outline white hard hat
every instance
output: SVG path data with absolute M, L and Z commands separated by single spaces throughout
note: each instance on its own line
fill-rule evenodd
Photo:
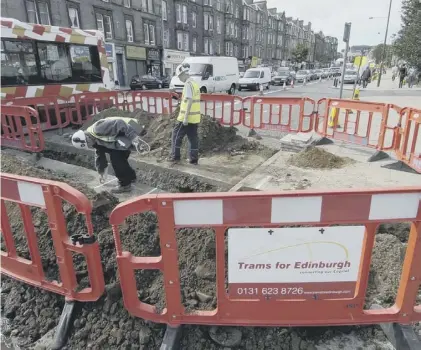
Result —
M 190 65 L 188 63 L 184 63 L 180 65 L 176 68 L 176 75 L 178 76 L 182 74 L 183 73 L 189 74 L 190 69 Z
M 72 139 L 72 143 L 74 147 L 79 148 L 87 148 L 88 146 L 86 140 L 86 136 L 84 132 L 85 131 L 79 130 L 73 134 Z

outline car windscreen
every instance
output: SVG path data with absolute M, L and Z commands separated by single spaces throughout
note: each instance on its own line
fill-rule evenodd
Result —
M 260 71 L 250 71 L 250 70 L 245 73 L 244 78 L 259 78 L 260 75 Z
M 357 72 L 355 71 L 349 71 L 349 70 L 345 72 L 345 75 L 357 75 Z
M 306 71 L 301 70 L 296 73 L 300 75 L 305 75 L 309 73 Z
M 197 63 L 189 63 L 190 66 L 189 75 L 198 75 L 202 76 L 205 71 L 207 64 Z
M 287 71 L 280 71 L 275 75 L 280 76 L 285 76 L 289 75 L 289 72 Z

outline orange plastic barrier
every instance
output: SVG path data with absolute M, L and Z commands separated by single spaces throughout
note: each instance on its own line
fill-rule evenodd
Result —
M 324 113 L 318 112 L 314 130 L 323 136 L 339 141 L 343 141 L 364 146 L 371 147 L 381 150 L 383 149 L 385 128 L 388 111 L 388 105 L 383 103 L 364 102 L 352 100 L 330 99 L 323 99 L 318 102 L 319 109 L 321 104 L 325 102 Z M 332 113 L 337 113 L 333 128 L 329 126 L 329 118 Z M 391 144 L 394 144 L 393 139 Z
M 421 134 L 420 130 L 421 120 L 421 110 L 409 108 L 405 108 L 401 110 L 401 119 L 396 131 L 396 149 L 395 149 L 398 159 L 400 160 L 416 171 L 421 174 Z
M 207 115 L 219 121 L 220 124 L 230 126 L 234 126 L 239 125 L 243 123 L 244 113 L 244 99 L 238 96 L 223 94 L 201 94 L 201 99 L 202 105 L 201 110 L 202 114 Z
M 246 117 L 244 125 L 252 129 L 271 130 L 282 132 L 296 133 L 301 132 L 309 132 L 313 130 L 314 126 L 315 101 L 308 98 L 265 97 L 255 96 L 250 98 L 250 108 L 248 113 L 245 113 L 250 117 Z
M 167 115 L 173 113 L 177 107 L 178 103 L 179 95 L 173 92 L 147 91 L 130 91 L 125 94 L 126 105 L 128 110 L 133 111 L 136 109 L 139 109 L 148 113 L 155 114 L 162 114 Z
M 11 105 L 28 106 L 33 108 L 37 111 L 39 116 L 41 129 L 44 130 L 61 129 L 67 127 L 70 123 L 70 119 L 68 105 L 68 101 L 64 99 L 57 98 L 57 97 L 50 96 L 48 97 L 20 98 L 9 100 L 5 100 L 1 102 L 7 105 Z
M 1 251 L 1 273 L 28 284 L 42 288 L 46 290 L 66 296 L 67 300 L 88 301 L 95 301 L 103 294 L 105 286 L 98 243 L 94 241 L 91 217 L 92 206 L 87 197 L 75 189 L 63 183 L 34 178 L 1 173 L 1 229 L 7 252 Z M 47 280 L 44 273 L 31 212 L 32 207 L 40 208 L 46 212 L 51 230 L 51 234 L 54 245 L 61 282 Z M 7 212 L 6 200 L 18 204 L 21 212 L 24 229 L 30 254 L 32 260 L 25 259 L 17 255 L 14 239 Z M 66 221 L 62 206 L 63 200 L 72 204 L 79 213 L 84 215 L 88 234 L 86 236 L 78 235 L 69 236 L 66 226 Z M 77 291 L 78 284 L 73 266 L 72 252 L 83 254 L 86 260 L 90 283 L 90 287 Z
M 394 322 L 407 324 L 421 320 L 421 305 L 414 305 L 421 282 L 421 208 L 420 199 L 421 187 L 400 189 L 329 191 L 300 191 L 269 193 L 254 192 L 147 195 L 119 204 L 110 215 L 117 252 L 117 260 L 125 308 L 134 316 L 171 325 L 189 324 L 249 325 L 258 326 L 313 326 L 373 324 Z M 187 312 L 181 302 L 181 278 L 179 266 L 176 230 L 190 227 L 206 227 L 214 230 L 216 239 L 216 289 L 217 305 L 216 310 Z M 372 253 L 377 226 L 381 223 L 412 222 L 400 284 L 394 306 L 380 310 L 364 309 Z M 137 257 L 122 249 L 119 227 L 127 217 L 150 210 L 157 214 L 160 235 L 161 257 Z M 167 308 L 158 314 L 155 306 L 139 301 L 134 271 L 141 269 L 160 270 L 163 274 Z M 226 231 L 228 235 L 228 262 L 226 258 Z M 288 251 L 301 245 L 305 249 Z M 315 272 L 304 275 L 300 271 Z M 228 277 L 225 271 L 228 266 Z
M 77 94 L 72 95 L 69 99 L 69 104 L 74 107 L 69 107 L 70 118 L 72 124 L 80 125 L 102 111 L 112 107 L 124 110 L 126 109 L 126 103 L 125 94 L 121 91 L 108 91 L 104 92 L 93 92 Z
M 32 108 L 24 106 L 13 106 L 1 105 L 1 146 L 9 147 L 32 152 L 40 152 L 44 149 L 45 145 L 40 123 L 38 112 Z

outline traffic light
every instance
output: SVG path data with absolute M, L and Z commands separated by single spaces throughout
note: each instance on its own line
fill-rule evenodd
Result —
M 349 43 L 351 27 L 351 24 L 352 23 L 349 22 L 345 23 L 345 25 L 343 39 L 344 42 L 348 42 Z

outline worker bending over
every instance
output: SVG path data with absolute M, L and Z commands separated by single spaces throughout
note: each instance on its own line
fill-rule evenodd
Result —
M 72 144 L 78 148 L 89 148 L 91 147 L 95 149 L 95 166 L 100 176 L 100 182 L 103 183 L 107 174 L 108 163 L 106 155 L 108 153 L 110 157 L 111 164 L 119 183 L 117 187 L 110 191 L 114 193 L 119 193 L 130 192 L 132 188 L 132 184 L 136 179 L 136 174 L 128 162 L 132 147 L 140 151 L 144 142 L 139 136 L 145 133 L 144 128 L 138 123 L 136 119 L 119 117 L 109 117 L 96 122 L 85 130 L 78 130 L 72 137 Z
M 198 165 L 198 127 L 201 118 L 200 107 L 200 87 L 189 75 L 190 67 L 187 63 L 177 66 L 176 73 L 181 82 L 185 83 L 182 95 L 182 99 L 180 107 L 180 111 L 175 125 L 173 129 L 172 138 L 172 152 L 170 160 L 173 162 L 179 162 L 181 157 L 181 147 L 184 136 L 187 135 L 189 143 L 189 160 L 190 164 Z

